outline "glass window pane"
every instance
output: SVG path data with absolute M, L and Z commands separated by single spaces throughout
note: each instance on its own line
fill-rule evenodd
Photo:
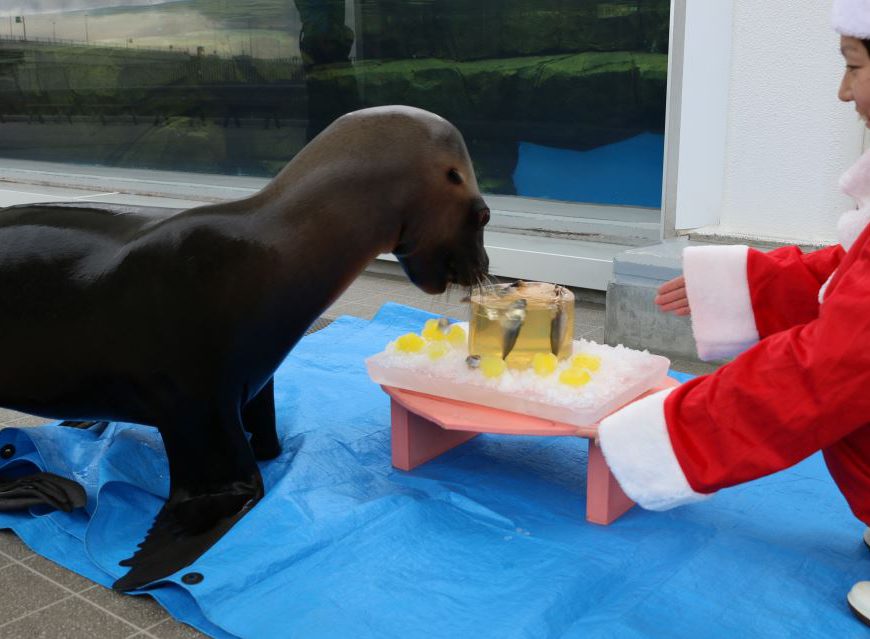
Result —
M 399 103 L 426 108 L 451 120 L 463 131 L 484 192 L 564 201 L 660 207 L 670 1 L 666 0 L 222 0 L 149 0 L 79 0 L 64 4 L 74 9 L 48 12 L 52 2 L 22 0 L 18 9 L 0 15 L 0 157 L 239 175 L 272 176 L 313 136 L 340 114 L 363 107 Z

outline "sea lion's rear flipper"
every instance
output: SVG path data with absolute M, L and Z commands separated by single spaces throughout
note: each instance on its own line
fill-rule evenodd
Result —
M 120 563 L 132 569 L 112 585 L 115 590 L 124 591 L 140 589 L 166 577 L 190 565 L 212 546 L 261 499 L 264 493 L 262 480 L 236 410 L 234 419 L 217 420 L 198 428 L 192 423 L 160 427 L 169 460 L 171 482 L 170 495 L 136 554 Z
M 0 480 L 0 511 L 8 511 L 25 510 L 33 506 L 41 505 L 68 512 L 76 508 L 83 507 L 86 503 L 86 495 L 84 490 L 77 482 L 49 473 L 41 472 L 8 480 Z

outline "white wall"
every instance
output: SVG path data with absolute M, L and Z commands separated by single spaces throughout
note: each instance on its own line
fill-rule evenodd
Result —
M 830 0 L 734 0 L 732 55 L 730 79 L 723 202 L 718 227 L 701 229 L 727 235 L 741 235 L 790 241 L 825 242 L 835 239 L 834 225 L 839 215 L 854 204 L 838 191 L 837 178 L 861 153 L 863 128 L 851 104 L 842 103 L 835 97 L 844 66 L 839 51 L 839 38 L 830 26 Z
M 670 58 L 669 100 L 676 100 L 671 91 L 678 85 L 685 88 L 680 90 L 679 117 L 675 120 L 668 109 L 669 140 L 676 128 L 678 144 L 678 178 L 675 185 L 669 184 L 670 169 L 665 170 L 665 207 L 674 206 L 675 228 L 691 228 L 718 222 L 723 205 L 730 81 L 733 5 L 735 0 L 685 0 L 685 17 L 681 71 L 676 67 L 674 56 Z M 669 201 L 670 189 L 675 191 L 673 204 Z

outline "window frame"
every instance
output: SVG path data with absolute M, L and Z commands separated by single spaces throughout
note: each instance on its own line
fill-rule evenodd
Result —
M 733 0 L 671 0 L 661 209 L 561 202 L 533 198 L 484 194 L 492 209 L 492 221 L 485 237 L 495 275 L 551 281 L 578 287 L 605 290 L 612 276 L 612 258 L 632 246 L 653 244 L 676 235 L 682 230 L 717 223 L 723 192 Z M 176 196 L 186 191 L 195 196 L 198 185 L 190 183 L 173 192 Z

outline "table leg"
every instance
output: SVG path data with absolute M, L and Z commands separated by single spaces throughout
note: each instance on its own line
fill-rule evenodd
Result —
M 587 476 L 587 504 L 586 519 L 590 522 L 603 525 L 608 525 L 617 519 L 634 505 L 633 501 L 625 495 L 606 463 L 600 447 L 594 440 L 590 438 L 589 445 Z
M 392 465 L 402 470 L 408 471 L 475 437 L 479 433 L 464 431 L 443 429 L 437 424 L 409 411 L 394 400 L 391 400 L 391 423 Z

